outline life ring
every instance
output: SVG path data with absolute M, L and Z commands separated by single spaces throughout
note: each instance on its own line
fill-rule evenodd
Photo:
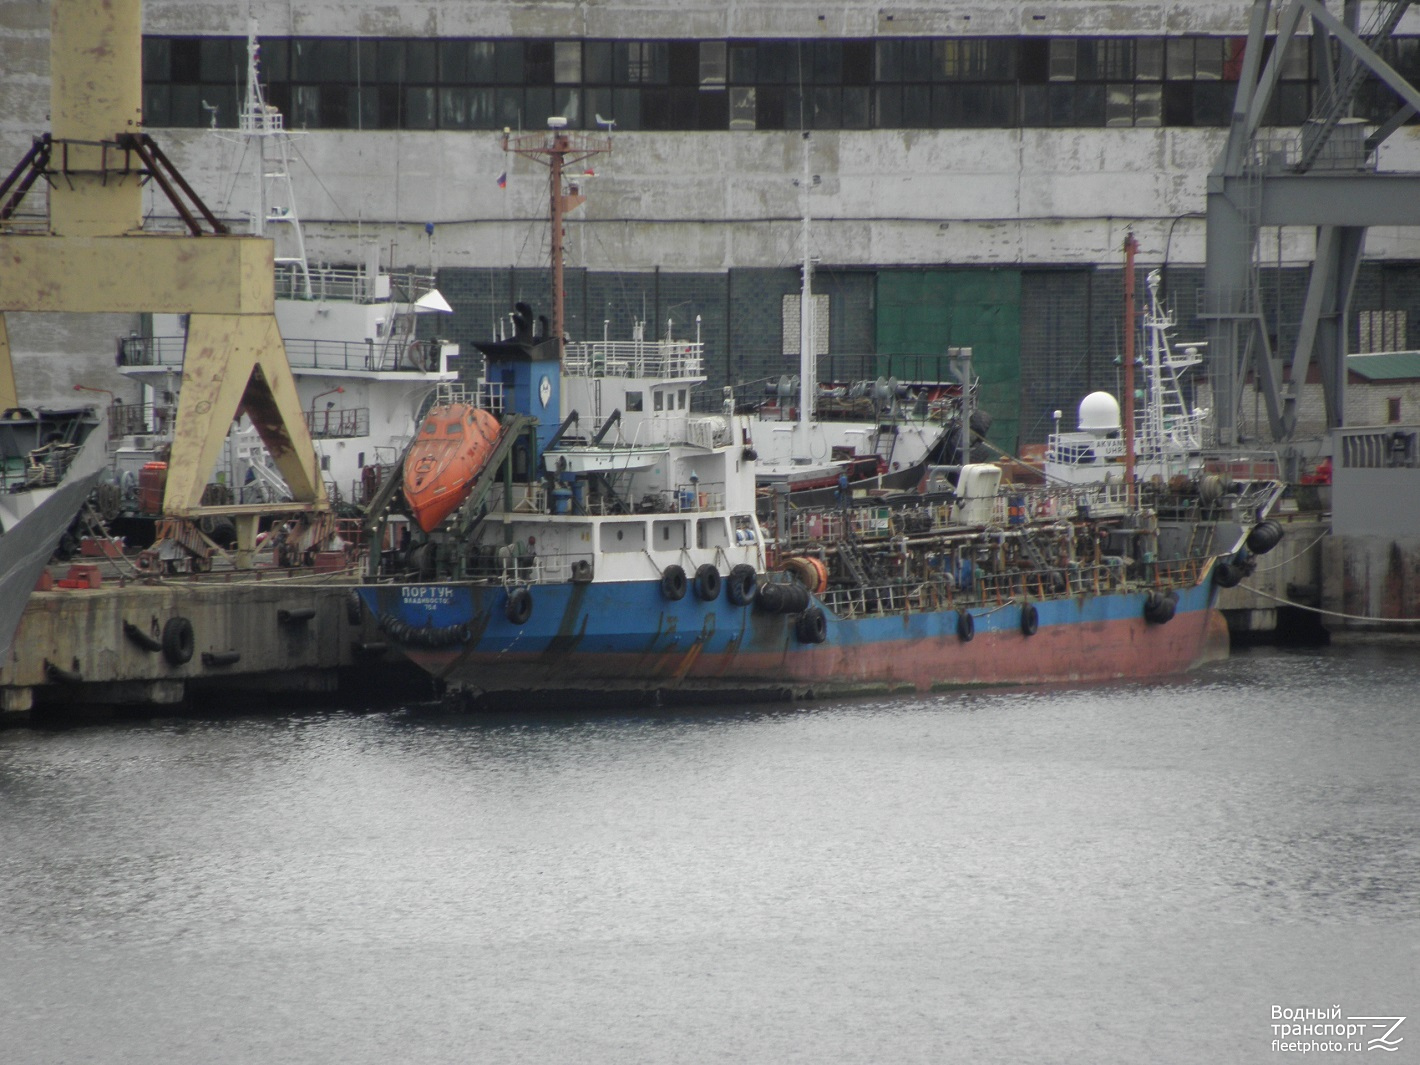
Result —
M 520 627 L 527 623 L 530 618 L 533 608 L 532 596 L 526 587 L 514 588 L 509 594 L 505 606 L 505 616 L 511 624 Z
M 1020 629 L 1023 635 L 1027 637 L 1034 635 L 1038 630 L 1039 622 L 1038 611 L 1034 603 L 1027 603 L 1022 606 L 1020 621 Z
M 733 567 L 726 581 L 727 595 L 731 603 L 738 606 L 748 605 L 754 600 L 756 592 L 757 579 L 754 567 L 748 564 L 742 563 Z
M 575 583 L 590 583 L 593 578 L 593 572 L 592 563 L 585 559 L 580 559 L 573 563 L 572 570 L 572 581 Z
M 697 568 L 694 584 L 697 597 L 704 601 L 714 601 L 720 596 L 722 577 L 713 563 L 706 563 Z
M 957 634 L 961 642 L 970 642 L 974 637 L 975 632 L 974 617 L 967 611 L 963 610 L 959 613 L 957 623 Z
M 827 633 L 826 617 L 821 609 L 815 606 L 801 614 L 795 624 L 796 635 L 801 643 L 817 644 L 825 641 Z
M 684 569 L 679 564 L 670 564 L 664 570 L 661 577 L 661 588 L 663 596 L 668 600 L 677 601 L 683 598 L 686 592 L 687 580 Z
M 186 664 L 193 656 L 195 648 L 195 637 L 193 627 L 190 621 L 184 617 L 174 616 L 165 623 L 162 634 L 162 651 L 165 658 L 169 663 L 175 666 Z

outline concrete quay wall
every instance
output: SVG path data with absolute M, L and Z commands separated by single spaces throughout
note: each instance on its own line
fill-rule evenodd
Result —
M 258 580 L 233 574 L 230 581 L 215 576 L 199 580 L 113 583 L 90 589 L 60 589 L 33 593 L 12 646 L 0 667 L 0 724 L 28 719 L 29 712 L 129 705 L 173 705 L 189 702 L 236 703 L 249 698 L 254 709 L 262 709 L 264 697 L 279 693 L 361 691 L 383 682 L 409 685 L 412 698 L 429 697 L 431 683 L 385 643 L 370 619 L 352 603 L 352 582 L 278 577 Z
M 1324 556 L 1323 547 L 1329 535 L 1329 520 L 1315 511 L 1271 514 L 1284 528 L 1284 538 L 1273 550 L 1254 559 L 1256 569 L 1235 588 L 1220 590 L 1218 604 L 1228 622 L 1233 639 L 1266 638 L 1284 641 L 1291 637 L 1314 638 L 1323 623 L 1322 616 L 1311 611 L 1321 606 Z
M 1333 635 L 1362 639 L 1389 636 L 1420 637 L 1420 560 L 1420 536 L 1338 535 L 1329 536 L 1324 544 L 1324 579 L 1321 604 L 1328 613 L 1327 626 Z

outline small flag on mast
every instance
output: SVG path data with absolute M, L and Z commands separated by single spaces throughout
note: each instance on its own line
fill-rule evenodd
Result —
M 507 180 L 507 176 L 506 172 L 502 172 L 497 179 L 497 183 L 500 188 L 506 188 Z

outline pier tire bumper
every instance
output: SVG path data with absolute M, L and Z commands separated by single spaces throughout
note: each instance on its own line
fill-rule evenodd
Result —
M 694 584 L 696 596 L 703 601 L 713 601 L 718 599 L 721 590 L 722 580 L 720 573 L 712 563 L 704 563 L 697 569 Z
M 191 622 L 183 616 L 174 616 L 167 621 L 163 628 L 161 642 L 163 656 L 172 665 L 177 666 L 184 665 L 192 659 L 195 649 L 195 635 Z
M 795 623 L 795 629 L 796 635 L 800 642 L 811 644 L 823 643 L 826 639 L 827 633 L 826 618 L 821 608 L 815 606 L 801 614 Z
M 507 620 L 512 624 L 520 627 L 526 624 L 531 616 L 533 608 L 533 602 L 531 594 L 527 588 L 519 587 L 511 590 L 508 594 L 504 609 Z
M 963 610 L 958 614 L 957 629 L 957 635 L 962 642 L 969 642 L 974 638 L 975 632 L 974 617 L 967 611 Z
M 1038 631 L 1039 621 L 1038 611 L 1035 605 L 1031 603 L 1027 603 L 1022 606 L 1020 621 L 1020 632 L 1027 637 L 1032 636 Z
M 757 586 L 757 577 L 753 566 L 742 562 L 732 568 L 726 580 L 726 593 L 730 602 L 738 607 L 750 604 L 755 598 Z
M 661 589 L 663 597 L 671 601 L 678 601 L 684 598 L 687 586 L 687 578 L 684 570 L 679 564 L 670 564 L 664 570 L 661 577 Z

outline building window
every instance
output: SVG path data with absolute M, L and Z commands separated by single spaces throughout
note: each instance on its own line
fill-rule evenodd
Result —
M 557 84 L 579 84 L 582 80 L 582 45 L 580 41 L 559 41 L 554 44 L 554 76 Z
M 1357 353 L 1368 353 L 1407 350 L 1407 333 L 1406 310 L 1381 311 L 1359 311 L 1358 318 L 1359 333 Z
M 1096 37 L 917 37 L 709 40 L 597 40 L 534 38 L 270 38 L 263 41 L 261 70 L 269 102 L 283 111 L 291 128 L 476 129 L 526 126 L 539 128 L 549 115 L 562 114 L 572 128 L 593 129 L 596 114 L 615 119 L 618 130 L 944 129 L 949 128 L 1226 126 L 1246 44 L 1239 36 L 1108 36 Z M 145 122 L 153 126 L 235 126 L 245 63 L 244 37 L 149 36 L 143 44 Z M 1315 67 L 1308 38 L 1298 37 L 1289 45 L 1266 122 L 1293 127 L 1304 122 L 1314 97 Z M 1372 77 L 1357 88 L 1357 109 L 1377 121 L 1394 112 L 1394 93 Z M 1420 37 L 1393 37 L 1383 49 L 1400 69 L 1420 77 Z
M 1387 402 L 1387 422 L 1390 424 L 1398 424 L 1401 420 L 1401 397 L 1388 397 Z
M 704 88 L 723 88 L 726 83 L 727 49 L 726 41 L 706 41 L 699 45 L 699 84 Z

